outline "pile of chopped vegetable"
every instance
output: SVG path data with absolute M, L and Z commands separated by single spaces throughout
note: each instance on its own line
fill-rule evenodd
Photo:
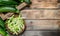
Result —
M 25 26 L 23 19 L 19 16 L 20 17 L 15 17 L 14 19 L 14 14 L 13 16 L 9 18 L 10 19 L 6 21 L 7 26 L 10 32 L 14 32 L 12 33 L 18 35 L 20 33 L 24 30 Z

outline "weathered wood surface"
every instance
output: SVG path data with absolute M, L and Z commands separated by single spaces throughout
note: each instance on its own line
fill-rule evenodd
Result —
M 60 10 L 58 9 L 52 9 L 54 10 L 50 9 L 43 9 L 45 10 L 41 9 L 42 10 L 38 9 L 30 9 L 26 10 L 22 10 L 21 12 L 23 20 L 24 19 L 25 19 L 26 27 L 27 25 L 27 30 L 39 30 L 43 29 L 41 30 L 45 29 L 49 29 L 53 30 L 54 29 L 58 29 L 60 25 Z
M 56 30 L 60 27 L 56 24 L 60 24 L 60 20 L 25 20 L 26 24 L 26 30 L 22 36 L 54 36 L 58 36 L 58 32 L 60 32 L 60 31 L 58 31 Z M 46 30 L 47 30 L 47 31 L 46 32 Z M 51 30 L 51 31 L 50 32 L 50 30 Z M 44 34 L 45 34 L 46 35 L 44 35 Z
M 47 30 L 45 29 L 50 30 L 55 30 L 59 28 L 60 20 L 25 20 L 26 24 L 27 30 L 42 30 L 44 29 Z
M 16 8 L 19 10 L 20 10 L 29 4 L 25 3 L 24 1 L 23 3 L 17 6 Z
M 31 5 L 30 8 L 33 8 L 29 10 L 29 9 L 28 10 L 23 10 L 21 12 L 22 13 L 22 18 L 25 19 L 25 23 L 26 23 L 26 29 L 27 31 L 25 31 L 25 33 L 22 36 L 59 36 L 57 31 L 40 31 L 41 29 L 44 30 L 44 29 L 48 29 L 48 30 L 54 30 L 59 28 L 59 25 L 60 25 L 60 10 L 55 8 L 59 8 L 60 7 L 60 4 L 57 4 L 57 0 L 31 0 L 32 1 L 32 4 Z M 38 10 L 38 8 L 40 9 L 40 8 L 45 8 L 44 10 Z M 51 9 L 48 10 L 46 8 L 51 8 Z M 54 8 L 52 11 L 52 8 Z M 37 8 L 37 10 L 35 10 Z M 55 11 L 54 9 L 56 9 Z M 34 9 L 32 10 L 32 9 Z M 43 34 L 44 33 L 44 34 Z
M 45 10 L 33 9 L 29 9 L 27 10 L 22 10 L 21 13 L 23 18 L 26 19 L 60 19 L 60 10 L 58 9 L 54 10 L 48 9 L 50 10 L 47 10 L 43 9 Z
M 56 31 L 26 31 L 23 36 L 58 36 L 58 32 Z
M 32 3 L 30 7 L 33 8 L 57 8 L 57 3 L 58 5 L 57 0 L 31 0 L 32 2 Z

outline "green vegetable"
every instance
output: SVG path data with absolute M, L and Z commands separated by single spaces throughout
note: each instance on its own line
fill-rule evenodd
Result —
M 24 3 L 25 1 L 28 5 L 29 4 L 32 2 L 30 0 L 24 0 Z
M 0 5 L 18 5 L 18 3 L 14 1 L 8 0 L 0 0 Z
M 4 30 L 5 28 L 5 23 L 0 16 L 0 25 Z
M 24 27 L 24 22 L 22 18 L 20 16 L 18 17 L 14 17 L 14 14 L 11 18 L 10 16 L 10 19 L 6 21 L 6 24 L 10 31 L 10 32 L 14 32 L 11 34 L 16 34 L 17 35 L 23 31 L 25 26 Z
M 6 36 L 10 36 L 7 32 Z
M 18 0 L 21 2 L 19 3 L 26 2 L 28 4 L 32 3 L 31 2 L 30 0 Z
M 0 35 L 5 36 L 7 36 L 8 33 L 3 29 L 0 27 Z
M 16 0 L 12 0 L 15 1 L 20 4 L 21 2 L 21 0 L 16 1 L 18 0 Z
M 5 36 L 10 35 L 4 30 L 6 30 L 5 26 L 5 22 L 3 21 L 1 17 L 0 18 L 0 35 Z
M 3 12 L 10 12 L 19 13 L 19 12 L 16 8 L 10 7 L 0 7 L 0 13 Z
M 19 0 L 21 3 L 25 1 L 23 0 Z

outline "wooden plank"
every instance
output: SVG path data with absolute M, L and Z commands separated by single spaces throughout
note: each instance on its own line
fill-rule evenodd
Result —
M 25 20 L 27 30 L 47 30 L 45 29 L 50 30 L 55 30 L 59 28 L 60 20 Z
M 32 0 L 32 4 L 31 4 L 30 8 L 57 8 L 57 0 Z
M 26 3 L 24 2 L 22 3 L 16 7 L 19 11 L 20 10 L 29 4 Z
M 24 34 L 24 36 L 58 36 L 58 31 L 26 31 Z
M 27 10 L 22 10 L 21 12 L 23 20 L 24 19 L 60 19 L 60 10 L 56 9 L 58 10 L 50 10 L 52 9 L 48 10 L 47 9 L 45 10 L 46 9 L 42 10 L 34 9 L 29 9 Z

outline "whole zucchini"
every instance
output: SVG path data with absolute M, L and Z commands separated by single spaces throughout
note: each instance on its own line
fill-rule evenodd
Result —
M 3 12 L 10 12 L 19 13 L 19 12 L 16 8 L 12 7 L 0 7 L 0 13 Z
M 2 28 L 0 26 L 0 35 L 5 36 L 7 36 L 8 33 Z
M 21 2 L 19 3 L 26 2 L 28 4 L 32 3 L 31 2 L 30 0 L 18 0 Z
M 4 30 L 5 28 L 5 23 L 0 16 L 0 25 Z
M 19 0 L 21 3 L 25 1 L 23 0 Z
M 24 3 L 25 1 L 28 5 L 29 4 L 32 2 L 30 0 L 24 0 Z
M 0 5 L 18 5 L 18 3 L 14 1 L 8 0 L 0 0 Z
M 20 4 L 21 3 L 20 0 L 16 1 L 18 0 L 12 0 Z
M 16 8 L 18 5 L 0 5 L 0 7 L 12 7 Z
M 9 35 L 4 29 L 0 27 L 0 35 L 5 36 L 9 36 Z

